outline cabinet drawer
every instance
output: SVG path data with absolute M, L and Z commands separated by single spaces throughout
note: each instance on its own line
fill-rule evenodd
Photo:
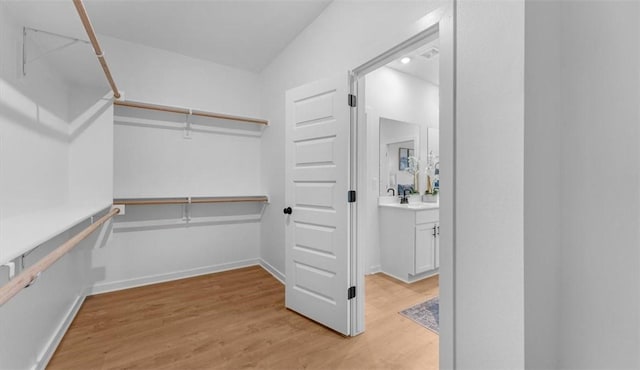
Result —
M 439 211 L 440 210 L 436 209 L 435 210 L 431 210 L 417 211 L 416 214 L 416 224 L 420 224 L 434 222 L 438 222 L 439 220 Z

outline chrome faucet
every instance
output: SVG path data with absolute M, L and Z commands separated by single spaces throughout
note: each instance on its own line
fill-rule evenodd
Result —
M 388 194 L 390 190 L 392 192 L 392 196 L 395 196 L 395 189 L 393 188 L 388 188 L 387 191 Z
M 400 204 L 408 204 L 407 191 L 407 189 L 404 189 L 403 192 L 403 196 L 401 197 Z

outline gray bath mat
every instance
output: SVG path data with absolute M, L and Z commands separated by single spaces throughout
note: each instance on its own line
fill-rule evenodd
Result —
M 400 314 L 416 322 L 437 334 L 439 334 L 439 297 L 436 297 L 411 307 L 400 312 Z

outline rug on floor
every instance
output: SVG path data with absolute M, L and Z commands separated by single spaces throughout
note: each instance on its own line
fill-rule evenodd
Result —
M 399 312 L 402 315 L 412 320 L 439 335 L 439 296 L 426 301 Z

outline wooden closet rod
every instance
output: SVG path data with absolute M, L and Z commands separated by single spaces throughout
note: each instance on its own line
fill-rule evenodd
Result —
M 83 3 L 82 0 L 72 0 L 75 6 L 92 45 L 96 55 L 116 99 L 120 99 L 121 95 L 116 85 L 106 61 L 102 50 L 98 42 L 96 35 Z
M 197 110 L 192 110 L 184 108 L 167 106 L 133 101 L 115 101 L 113 105 L 119 106 L 152 110 L 189 115 L 193 115 L 212 118 L 231 120 L 255 124 L 268 125 L 268 120 L 229 115 Z
M 213 203 L 248 202 L 268 202 L 268 197 L 264 196 L 243 196 L 239 197 L 199 197 L 189 198 L 185 197 L 177 198 L 155 198 L 133 199 L 114 199 L 113 204 L 120 205 L 158 205 L 181 204 L 194 204 Z
M 57 248 L 33 265 L 26 269 L 6 284 L 0 288 L 0 307 L 23 289 L 31 284 L 41 273 L 47 269 L 63 256 L 70 251 L 86 238 L 100 227 L 111 218 L 120 212 L 119 208 L 114 208 L 108 213 Z

